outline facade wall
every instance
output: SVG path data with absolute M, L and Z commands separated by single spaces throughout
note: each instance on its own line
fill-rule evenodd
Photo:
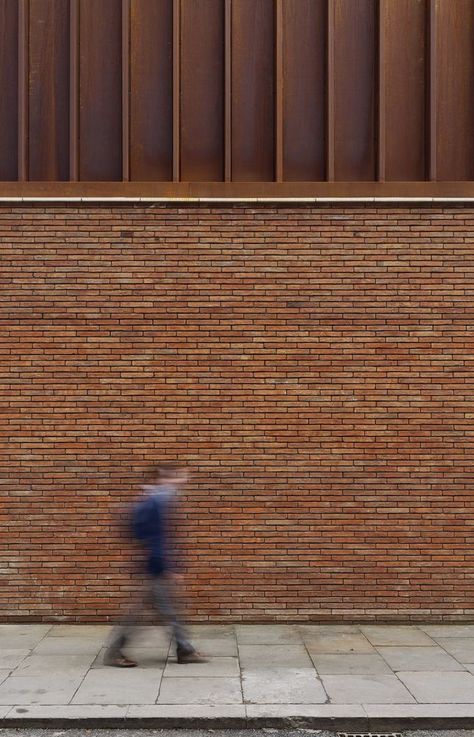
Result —
M 183 502 L 182 536 L 186 550 L 191 619 L 198 621 L 424 621 L 472 619 L 474 611 L 473 396 L 474 208 L 460 205 L 427 206 L 127 205 L 4 206 L 0 209 L 2 394 L 2 480 L 0 607 L 1 621 L 34 620 L 106 621 L 131 593 L 130 562 L 137 555 L 121 532 L 120 519 L 149 463 L 180 460 L 194 475 Z

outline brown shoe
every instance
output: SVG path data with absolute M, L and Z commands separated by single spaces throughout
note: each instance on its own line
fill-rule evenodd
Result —
M 208 659 L 195 650 L 189 652 L 177 652 L 177 660 L 178 664 L 206 663 L 209 662 Z
M 137 663 L 134 661 L 129 659 L 120 652 L 114 655 L 110 655 L 106 654 L 104 657 L 104 664 L 110 666 L 118 667 L 123 668 L 127 668 L 136 667 Z

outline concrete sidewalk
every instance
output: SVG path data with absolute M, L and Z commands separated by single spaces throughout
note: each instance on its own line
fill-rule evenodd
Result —
M 474 728 L 474 625 L 388 626 L 265 625 L 193 626 L 193 639 L 199 649 L 210 656 L 210 663 L 199 665 L 177 665 L 166 629 L 145 627 L 127 654 L 139 661 L 139 668 L 117 669 L 102 665 L 103 648 L 110 627 L 81 625 L 20 625 L 0 625 L 0 726 L 29 724 L 180 727 L 305 726 L 362 731 L 391 730 L 412 727 Z

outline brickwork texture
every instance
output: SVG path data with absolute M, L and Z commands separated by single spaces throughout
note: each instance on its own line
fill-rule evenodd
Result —
M 185 548 L 188 615 L 192 621 L 462 621 L 474 617 L 473 391 L 474 369 L 474 208 L 464 206 L 310 205 L 64 205 L 43 204 L 0 207 L 2 393 L 0 615 L 1 621 L 112 621 L 135 585 L 131 572 L 137 552 L 123 533 L 123 518 L 149 464 L 175 460 L 189 468 L 193 476 L 182 500 L 181 538 Z

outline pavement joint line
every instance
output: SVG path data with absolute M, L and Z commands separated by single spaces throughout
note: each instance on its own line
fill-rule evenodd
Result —
M 418 703 L 416 697 L 410 689 L 407 684 L 405 684 L 399 676 L 398 672 L 397 672 L 392 669 L 394 674 L 399 682 L 408 692 L 412 697 L 414 699 L 415 703 Z
M 432 638 L 436 645 L 441 648 L 444 652 L 454 658 L 462 667 L 464 671 L 469 672 L 468 668 L 466 668 L 466 664 L 462 663 L 458 658 L 447 650 L 446 649 L 439 641 Z M 462 638 L 458 638 L 454 637 L 451 639 L 464 639 Z M 450 639 L 448 638 L 443 638 L 446 639 Z M 431 638 L 431 635 L 427 635 L 430 636 Z
M 320 683 L 326 697 L 326 704 L 330 703 L 330 698 L 321 676 L 316 667 L 314 660 L 309 651 L 307 645 L 305 638 L 303 637 L 300 629 L 298 628 L 303 645 L 311 663 L 317 678 Z
M 167 665 L 168 667 L 170 657 L 171 649 L 173 645 L 173 639 L 172 636 L 169 640 L 168 649 L 166 658 L 163 669 L 162 668 L 159 684 L 156 698 L 154 703 L 158 706 L 159 698 L 161 693 L 161 689 L 164 681 L 164 675 Z M 128 714 L 128 709 L 127 712 Z
M 90 666 L 85 672 L 79 684 L 72 695 L 68 702 L 68 705 L 72 705 L 72 702 L 83 683 L 87 675 L 91 670 Z M 99 655 L 101 651 L 102 650 L 99 650 Z
M 52 629 L 54 625 L 52 623 L 34 647 L 30 648 L 30 654 L 34 651 L 39 644 L 48 636 Z
M 241 662 L 240 649 L 240 644 L 237 632 L 234 626 L 233 629 L 237 652 L 237 656 L 239 668 L 239 677 L 240 687 L 242 702 L 245 708 L 245 712 L 247 715 L 247 707 L 245 703 L 243 685 L 243 671 Z
M 379 647 L 387 647 L 383 645 L 378 646 L 374 645 L 373 646 L 378 654 L 384 661 L 397 678 L 401 684 L 410 694 L 414 699 L 417 704 L 417 700 L 415 696 L 406 684 L 400 678 L 397 671 L 396 672 L 380 651 Z M 414 629 L 416 629 L 422 632 L 418 626 Z M 425 634 L 427 633 L 422 633 Z

